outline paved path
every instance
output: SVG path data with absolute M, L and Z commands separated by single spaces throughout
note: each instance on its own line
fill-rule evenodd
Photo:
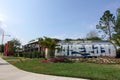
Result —
M 38 74 L 24 71 L 17 68 L 7 62 L 1 58 L 0 59 L 0 80 L 87 80 L 85 79 L 76 78 L 64 77 L 54 76 L 48 75 Z

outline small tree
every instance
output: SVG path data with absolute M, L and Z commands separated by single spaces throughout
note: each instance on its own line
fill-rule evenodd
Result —
M 39 38 L 39 41 L 38 41 L 42 48 L 43 48 L 42 51 L 44 48 L 45 55 L 46 60 L 47 59 L 51 56 L 50 55 L 53 55 L 55 49 L 56 43 L 55 44 L 55 39 L 49 38 L 50 37 L 46 37 L 42 38 Z M 52 53 L 53 54 L 51 54 L 51 53 Z
M 101 40 L 100 36 L 99 38 L 98 36 L 99 36 L 97 32 L 93 30 L 94 31 L 89 31 L 91 32 L 87 33 L 86 38 L 88 40 Z
M 113 30 L 115 22 L 115 16 L 112 15 L 114 14 L 111 14 L 109 10 L 106 10 L 103 15 L 100 19 L 99 23 L 100 24 L 96 25 L 96 28 L 102 31 L 104 31 L 102 32 L 106 34 L 104 35 L 107 35 L 109 39 L 110 40 L 111 40 L 113 32 L 114 32 L 114 28 Z
M 17 39 L 12 39 L 11 41 L 13 42 L 15 47 L 19 47 L 21 44 L 19 40 Z
M 8 53 L 13 54 L 15 54 L 19 49 L 20 51 L 20 46 L 21 44 L 19 40 L 17 39 L 12 39 L 12 40 L 8 42 L 8 46 L 9 44 L 8 49 Z M 17 56 L 18 56 L 18 55 L 17 54 Z

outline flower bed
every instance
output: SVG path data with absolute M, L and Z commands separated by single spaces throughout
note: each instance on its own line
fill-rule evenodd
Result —
M 81 62 L 83 62 L 94 63 L 107 64 L 120 64 L 120 59 L 116 58 L 82 58 L 78 60 Z
M 120 64 L 120 58 L 115 58 L 105 57 L 91 58 L 75 58 L 73 59 L 60 57 L 54 57 L 56 58 L 44 59 L 40 60 L 41 63 L 45 63 L 52 62 L 56 63 L 59 62 L 75 62 L 73 61 L 77 62 L 75 61 L 80 62 L 84 62 L 91 63 L 104 64 Z
M 44 63 L 51 62 L 55 62 L 53 63 L 60 62 L 71 62 L 69 59 L 61 57 L 57 57 L 53 58 L 40 60 L 40 62 Z

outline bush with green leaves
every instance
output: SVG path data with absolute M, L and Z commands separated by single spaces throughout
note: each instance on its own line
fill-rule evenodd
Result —
M 15 57 L 19 57 L 32 58 L 39 58 L 44 56 L 40 53 L 42 52 L 33 51 L 35 52 L 27 52 L 15 53 L 12 55 Z
M 117 53 L 116 56 L 118 58 L 120 58 L 120 48 L 116 50 L 118 51 L 115 53 Z
M 33 52 L 24 52 L 19 54 L 20 57 L 31 58 L 38 58 L 42 57 L 41 52 L 37 52 L 35 51 Z

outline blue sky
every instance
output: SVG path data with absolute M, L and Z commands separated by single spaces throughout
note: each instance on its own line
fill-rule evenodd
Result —
M 82 38 L 86 36 L 86 34 L 92 30 L 95 30 L 95 27 L 99 20 L 105 10 L 109 10 L 113 13 L 115 14 L 117 8 L 120 7 L 120 0 L 0 0 L 0 33 L 1 35 L 3 30 L 6 34 L 12 35 L 9 37 L 6 36 L 4 42 L 5 42 L 12 39 L 13 38 L 18 38 L 24 44 L 33 39 L 40 37 L 46 36 L 50 37 L 54 37 L 62 39 L 67 38 Z M 0 38 L 1 40 L 1 36 Z

